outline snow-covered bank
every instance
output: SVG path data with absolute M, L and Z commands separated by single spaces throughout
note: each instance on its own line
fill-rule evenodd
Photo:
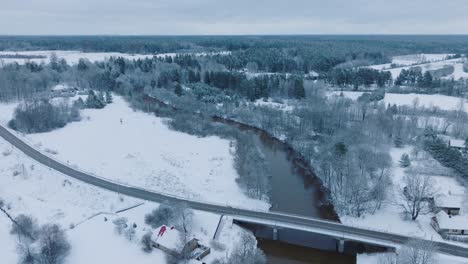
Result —
M 53 157 L 67 164 L 109 179 L 151 190 L 196 200 L 267 211 L 270 205 L 265 202 L 248 198 L 240 188 L 235 181 L 238 176 L 234 166 L 232 142 L 216 137 L 201 138 L 170 130 L 165 124 L 163 119 L 154 116 L 143 112 L 133 111 L 121 97 L 115 96 L 113 103 L 100 110 L 88 109 L 82 111 L 82 121 L 68 124 L 66 127 L 46 133 L 25 135 L 28 141 L 44 150 L 49 149 L 59 153 Z M 11 119 L 12 110 L 2 112 L 0 119 L 4 121 Z M 10 104 L 9 108 L 5 106 L 6 111 L 14 105 Z

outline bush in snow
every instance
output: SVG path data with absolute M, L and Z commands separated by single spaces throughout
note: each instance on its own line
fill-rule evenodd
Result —
M 114 220 L 113 223 L 115 225 L 115 229 L 118 234 L 122 234 L 124 230 L 129 226 L 127 225 L 128 219 L 124 217 L 122 217 Z
M 21 214 L 14 219 L 14 223 L 10 232 L 10 233 L 14 235 L 18 235 L 21 241 L 21 239 L 31 239 L 29 240 L 34 241 L 37 239 L 39 231 L 39 227 L 36 220 L 33 217 Z
M 406 153 L 402 155 L 399 161 L 400 167 L 405 168 L 409 167 L 411 166 L 411 162 L 408 153 L 407 155 Z
M 148 253 L 152 252 L 153 248 L 153 243 L 151 238 L 153 233 L 149 232 L 144 235 L 143 236 L 141 240 L 142 250 L 147 253 Z
M 132 227 L 130 227 L 128 228 L 123 231 L 124 237 L 128 239 L 130 241 L 132 241 L 135 237 L 135 233 L 136 233 L 134 228 Z
M 182 213 L 185 209 L 180 206 L 182 205 L 172 202 L 166 201 L 161 203 L 159 207 L 155 209 L 150 213 L 145 216 L 145 223 L 149 225 L 153 228 L 157 228 L 163 225 L 170 225 L 175 226 L 179 224 Z

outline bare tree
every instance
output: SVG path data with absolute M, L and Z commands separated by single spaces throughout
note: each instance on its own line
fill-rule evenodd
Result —
M 430 176 L 419 174 L 406 174 L 404 177 L 404 182 L 405 186 L 401 192 L 403 202 L 400 204 L 408 215 L 410 215 L 412 220 L 416 220 L 419 215 L 422 214 L 427 213 L 429 210 L 428 200 L 433 197 L 437 193 L 434 189 L 434 182 Z
M 257 248 L 256 243 L 255 237 L 253 235 L 246 233 L 241 234 L 241 239 L 237 247 L 233 251 L 229 258 L 228 258 L 226 263 L 233 264 L 262 264 L 266 263 L 266 259 L 265 255 L 261 250 Z
M 71 247 L 66 237 L 64 230 L 59 226 L 55 224 L 47 224 L 42 227 L 40 231 L 39 246 L 39 264 L 59 264 L 64 263 L 65 259 L 70 253 Z
M 438 263 L 435 253 L 437 249 L 434 243 L 430 241 L 424 240 L 415 239 L 411 239 L 399 250 L 398 255 L 398 264 L 434 264 Z

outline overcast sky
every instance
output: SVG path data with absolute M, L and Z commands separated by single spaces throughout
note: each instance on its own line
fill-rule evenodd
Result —
M 37 35 L 48 34 L 69 35 L 84 34 L 88 35 L 101 34 L 149 35 L 212 34 L 468 34 L 468 0 L 294 0 L 115 0 L 0 0 L 0 34 L 32 34 Z

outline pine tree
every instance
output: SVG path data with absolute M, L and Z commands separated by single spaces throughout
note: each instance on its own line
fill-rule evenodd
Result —
M 112 94 L 108 91 L 106 91 L 105 94 L 105 100 L 107 104 L 111 104 L 113 101 L 113 99 Z
M 305 91 L 303 81 L 298 79 L 294 81 L 293 94 L 294 97 L 298 99 L 304 98 L 305 96 Z
M 182 97 L 183 91 L 182 87 L 178 82 L 175 86 L 175 90 L 174 91 L 176 95 L 180 97 L 181 95 Z
M 407 155 L 406 153 L 402 155 L 399 161 L 400 167 L 405 168 L 407 168 L 411 166 L 411 162 L 408 153 Z
M 397 135 L 394 140 L 394 143 L 395 147 L 400 148 L 403 146 L 403 138 L 402 140 L 401 136 Z

